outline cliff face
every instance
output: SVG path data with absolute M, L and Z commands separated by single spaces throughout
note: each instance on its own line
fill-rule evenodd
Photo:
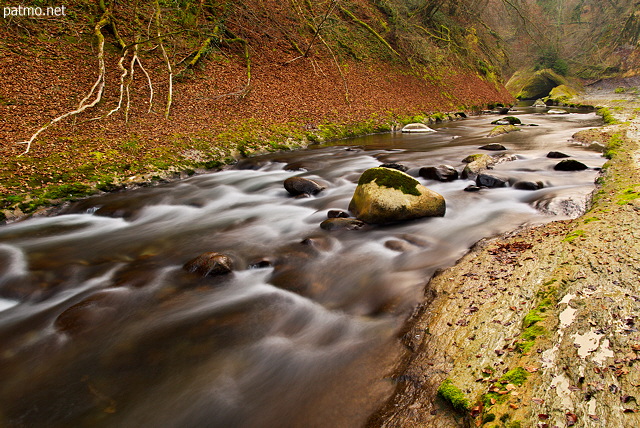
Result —
M 172 165 L 180 170 L 214 166 L 256 151 L 280 149 L 320 140 L 387 130 L 395 123 L 425 118 L 436 112 L 480 109 L 490 103 L 510 103 L 512 98 L 499 83 L 487 61 L 475 56 L 482 44 L 472 27 L 451 27 L 467 45 L 460 47 L 451 37 L 448 43 L 410 16 L 402 2 L 349 1 L 335 2 L 220 1 L 209 5 L 187 1 L 179 7 L 170 2 L 139 4 L 135 2 L 108 3 L 102 8 L 86 1 L 76 0 L 67 5 L 64 17 L 11 16 L 0 24 L 0 142 L 3 155 L 0 192 L 6 197 L 26 192 L 41 200 L 52 187 L 67 183 L 110 185 L 128 177 L 147 178 Z M 53 119 L 76 110 L 83 110 L 51 125 L 34 139 L 29 153 L 17 158 L 27 145 L 15 143 L 29 140 L 35 132 Z

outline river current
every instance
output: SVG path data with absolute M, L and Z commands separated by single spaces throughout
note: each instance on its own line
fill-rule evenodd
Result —
M 525 124 L 520 131 L 490 139 L 486 137 L 498 115 L 486 115 L 435 125 L 433 134 L 378 134 L 303 150 L 254 157 L 224 171 L 198 175 L 177 182 L 93 197 L 74 203 L 57 216 L 29 219 L 0 227 L 0 427 L 360 427 L 395 388 L 390 372 L 401 351 L 398 335 L 407 316 L 422 297 L 429 278 L 438 269 L 454 264 L 474 242 L 528 225 L 576 216 L 585 208 L 604 160 L 598 147 L 585 147 L 570 137 L 579 130 L 602 124 L 592 111 L 558 115 L 522 108 L 514 114 Z M 461 180 L 446 183 L 418 178 L 421 183 L 446 197 L 447 215 L 355 231 L 326 232 L 319 227 L 330 209 L 346 210 L 362 171 L 389 162 L 405 165 L 415 177 L 420 167 L 448 164 L 462 171 L 463 159 L 491 141 L 503 144 L 513 159 L 496 165 L 493 172 L 512 180 L 543 181 L 542 190 L 517 190 L 511 187 L 464 192 L 471 181 Z M 208 250 L 228 254 L 235 262 L 233 274 L 202 278 L 181 268 L 186 262 Z M 296 199 L 287 195 L 282 183 L 291 176 L 308 177 L 327 186 L 317 196 Z M 586 171 L 564 172 L 552 169 L 559 160 L 545 157 L 551 150 L 565 152 L 590 167 Z

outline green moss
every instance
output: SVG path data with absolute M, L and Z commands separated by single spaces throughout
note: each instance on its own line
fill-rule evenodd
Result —
M 515 125 L 499 125 L 495 127 L 489 132 L 488 137 L 493 137 L 521 130 L 520 128 Z
M 628 188 L 622 192 L 618 197 L 617 204 L 620 205 L 624 205 L 628 203 L 633 200 L 640 198 L 640 192 L 639 192 L 633 188 Z
M 85 196 L 91 193 L 91 187 L 85 184 L 79 183 L 72 183 L 70 184 L 65 184 L 58 186 L 50 186 L 46 192 L 44 193 L 43 197 L 47 199 L 71 199 L 79 197 Z
M 399 171 L 387 168 L 377 167 L 379 168 L 372 168 L 365 171 L 360 178 L 358 184 L 363 185 L 375 181 L 377 185 L 395 189 L 401 191 L 405 194 L 420 196 L 420 192 L 417 188 L 419 182 L 412 177 Z
M 596 217 L 589 217 L 584 220 L 584 224 L 587 224 L 596 221 L 600 221 L 600 219 Z
M 453 384 L 453 383 L 450 379 L 446 379 L 438 388 L 437 393 L 441 398 L 451 404 L 453 408 L 459 411 L 468 411 L 470 407 L 469 401 L 461 390 Z
M 569 242 L 569 243 L 576 239 L 576 238 L 581 237 L 586 235 L 586 232 L 583 230 L 576 230 L 567 234 L 565 238 L 562 240 L 565 242 Z
M 516 367 L 503 375 L 499 380 L 503 382 L 505 381 L 509 383 L 513 384 L 517 386 L 522 386 L 526 381 L 529 374 L 527 371 L 520 367 Z
M 626 92 L 626 88 L 622 87 L 617 87 L 614 91 L 614 93 L 619 94 L 624 93 Z
M 523 326 L 525 329 L 535 324 L 536 323 L 544 320 L 544 317 L 541 315 L 539 310 L 535 309 L 533 309 L 524 317 L 523 322 Z
M 620 122 L 613 116 L 608 108 L 604 107 L 601 108 L 596 111 L 598 115 L 602 116 L 604 123 L 608 125 L 617 124 Z
M 532 349 L 535 344 L 536 339 L 541 336 L 545 336 L 547 333 L 546 329 L 542 326 L 538 325 L 532 325 L 524 330 L 521 336 L 521 342 L 517 343 L 517 348 L 520 352 L 524 353 L 528 353 Z

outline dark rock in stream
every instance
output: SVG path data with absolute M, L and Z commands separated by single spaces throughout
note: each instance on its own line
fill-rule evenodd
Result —
M 567 159 L 560 162 L 554 166 L 554 170 L 559 171 L 580 171 L 588 169 L 588 166 L 576 160 L 571 159 Z
M 348 218 L 329 218 L 321 223 L 320 226 L 322 229 L 330 231 L 343 230 L 359 230 L 363 228 L 366 224 L 360 220 Z
M 556 151 L 550 151 L 547 155 L 546 157 L 549 158 L 566 158 L 570 157 L 570 156 L 564 153 Z
M 436 180 L 444 182 L 448 182 L 456 180 L 459 178 L 459 174 L 457 170 L 453 167 L 448 165 L 441 165 L 434 167 L 424 167 L 419 170 L 419 176 L 428 179 Z
M 288 193 L 293 196 L 310 195 L 315 195 L 326 188 L 313 180 L 301 177 L 290 177 L 284 181 L 284 186 Z
M 469 192 L 477 192 L 481 190 L 481 188 L 475 185 L 468 185 L 464 190 L 464 191 Z
M 229 256 L 215 252 L 206 252 L 188 262 L 182 268 L 191 273 L 196 273 L 202 276 L 212 276 L 228 274 L 233 271 L 233 261 Z
M 508 182 L 506 179 L 499 177 L 495 175 L 482 173 L 477 176 L 476 181 L 476 185 L 480 187 L 497 188 L 502 187 L 506 187 Z
M 506 150 L 505 146 L 501 145 L 503 144 L 495 143 L 491 143 L 482 146 L 478 148 L 482 150 L 495 151 L 499 151 Z
M 491 122 L 491 124 L 498 125 L 518 125 L 522 123 L 520 119 L 516 117 L 512 116 L 508 116 L 501 119 Z
M 380 167 L 394 169 L 404 172 L 406 172 L 410 169 L 409 168 L 401 164 L 397 163 L 383 163 L 385 164 L 381 164 Z
M 122 313 L 121 307 L 129 300 L 131 293 L 130 289 L 118 287 L 100 291 L 71 306 L 65 310 L 58 316 L 54 322 L 55 328 L 59 331 L 74 335 L 79 333 L 88 332 L 105 323 L 105 321 L 113 319 L 117 315 Z
M 541 189 L 545 186 L 542 182 L 538 181 L 539 182 L 525 181 L 518 181 L 514 183 L 512 187 L 515 189 L 522 190 L 530 190 L 532 191 Z
M 328 218 L 348 218 L 351 216 L 346 211 L 340 210 L 329 210 L 327 216 L 328 214 Z

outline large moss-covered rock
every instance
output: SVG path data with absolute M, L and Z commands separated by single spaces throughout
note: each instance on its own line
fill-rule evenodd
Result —
M 558 86 L 567 84 L 566 79 L 550 69 L 545 69 L 534 72 L 531 70 L 521 70 L 515 73 L 506 84 L 507 89 L 519 99 L 536 99 L 548 96 L 553 89 Z
M 564 84 L 556 87 L 552 89 L 549 95 L 549 99 L 557 103 L 562 104 L 566 103 L 579 94 L 580 90 L 578 88 Z
M 358 219 L 370 224 L 383 224 L 431 216 L 444 216 L 446 207 L 444 198 L 439 194 L 421 185 L 416 179 L 401 171 L 385 168 L 371 168 L 363 173 L 348 208 Z

